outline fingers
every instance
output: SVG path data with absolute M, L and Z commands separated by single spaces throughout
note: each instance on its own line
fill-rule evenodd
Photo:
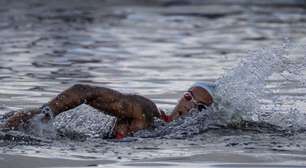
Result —
M 13 115 L 9 117 L 3 127 L 6 128 L 13 129 L 17 129 L 21 127 L 25 127 L 25 126 L 29 121 L 34 116 L 39 113 L 38 112 L 37 110 L 32 110 L 28 112 L 17 112 Z
M 27 120 L 28 117 L 27 116 L 28 114 L 22 112 L 18 112 L 16 113 L 7 120 L 5 126 L 7 128 L 13 129 L 17 129 L 19 126 L 24 125 L 24 124 Z

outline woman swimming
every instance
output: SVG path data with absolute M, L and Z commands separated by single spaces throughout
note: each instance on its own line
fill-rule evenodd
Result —
M 202 82 L 197 82 L 188 89 L 179 100 L 173 111 L 170 115 L 166 115 L 162 110 L 158 108 L 154 102 L 143 96 L 132 94 L 124 94 L 112 89 L 87 85 L 77 84 L 64 91 L 46 104 L 39 108 L 26 111 L 20 111 L 8 116 L 3 128 L 14 129 L 26 128 L 31 122 L 32 118 L 38 115 L 43 115 L 42 120 L 43 122 L 47 122 L 59 114 L 66 111 L 74 108 L 82 104 L 86 104 L 91 106 L 96 109 L 109 115 L 114 116 L 116 120 L 109 131 L 111 136 L 120 139 L 137 131 L 143 129 L 153 126 L 154 117 L 160 118 L 166 122 L 170 122 L 187 113 L 194 108 L 198 108 L 200 112 L 201 109 L 211 105 L 213 102 L 213 94 L 215 87 L 214 85 Z

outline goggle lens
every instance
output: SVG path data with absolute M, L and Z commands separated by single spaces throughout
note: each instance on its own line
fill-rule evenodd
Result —
M 206 105 L 201 103 L 198 103 L 198 102 L 194 100 L 192 93 L 188 92 L 185 92 L 184 94 L 184 98 L 188 101 L 193 101 L 193 102 L 197 107 L 198 110 L 201 111 L 204 109 L 206 109 Z
M 184 97 L 187 101 L 191 101 L 193 98 L 191 94 L 192 93 L 186 92 L 184 93 Z

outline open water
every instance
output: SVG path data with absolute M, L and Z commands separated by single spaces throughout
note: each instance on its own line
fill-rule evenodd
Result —
M 213 107 L 201 112 L 196 111 L 173 123 L 167 125 L 157 120 L 155 129 L 142 131 L 121 141 L 101 138 L 99 121 L 100 113 L 89 107 L 84 105 L 60 115 L 49 125 L 40 125 L 38 129 L 31 133 L 14 131 L 0 132 L 0 168 L 17 167 L 159 167 L 306 167 L 306 161 L 306 70 L 306 10 L 304 1 L 271 1 L 266 3 L 253 1 L 203 1 L 127 1 L 56 1 L 40 1 L 36 0 L 22 1 L 10 1 L 0 0 L 0 114 L 29 107 L 37 107 L 45 103 L 65 89 L 78 83 L 109 87 L 123 92 L 140 94 L 150 98 L 160 107 L 170 113 L 181 94 L 196 81 L 205 81 L 217 83 L 216 102 Z

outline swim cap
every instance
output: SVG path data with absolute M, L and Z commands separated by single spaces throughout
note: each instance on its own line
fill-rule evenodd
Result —
M 202 82 L 197 82 L 193 84 L 189 89 L 191 89 L 193 87 L 200 87 L 206 90 L 207 90 L 208 93 L 213 97 L 214 94 L 213 93 L 215 92 L 216 86 L 214 83 Z

